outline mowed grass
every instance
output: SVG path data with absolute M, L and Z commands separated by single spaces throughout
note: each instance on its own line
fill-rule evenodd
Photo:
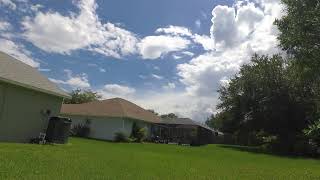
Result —
M 223 147 L 218 145 L 210 145 L 198 147 L 184 147 L 175 145 L 153 144 L 132 144 L 114 143 L 92 140 L 76 138 L 71 138 L 69 144 L 65 145 L 38 145 L 26 144 L 0 143 L 0 179 L 117 179 L 144 179 L 148 180 L 157 179 L 173 179 L 177 180 L 192 179 L 286 179 L 320 179 L 320 161 L 314 159 L 292 158 L 281 157 L 261 154 L 257 154 Z

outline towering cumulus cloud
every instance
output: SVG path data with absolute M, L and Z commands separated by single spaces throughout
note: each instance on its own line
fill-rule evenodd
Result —
M 283 8 L 278 0 L 261 0 L 253 2 L 239 1 L 231 7 L 227 6 L 216 6 L 212 11 L 212 25 L 210 30 L 213 47 L 203 54 L 193 58 L 187 63 L 181 64 L 177 66 L 178 73 L 180 77 L 180 81 L 186 86 L 186 93 L 195 98 L 203 98 L 198 107 L 206 109 L 216 103 L 217 99 L 211 97 L 216 97 L 216 92 L 220 85 L 228 83 L 228 78 L 235 74 L 241 65 L 249 61 L 253 53 L 268 54 L 282 53 L 278 48 L 277 34 L 279 30 L 272 24 L 276 18 L 280 18 L 283 12 Z

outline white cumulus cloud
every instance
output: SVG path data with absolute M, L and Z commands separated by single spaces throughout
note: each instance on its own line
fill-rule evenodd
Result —
M 6 31 L 10 29 L 11 29 L 11 24 L 6 21 L 0 21 L 0 31 Z
M 187 48 L 191 42 L 188 40 L 184 38 L 177 36 L 158 35 L 160 36 L 148 36 L 142 39 L 138 45 L 139 46 L 140 54 L 141 54 L 143 59 L 156 59 L 168 53 L 173 52 L 180 51 Z
M 217 101 L 217 91 L 220 85 L 228 84 L 230 77 L 237 73 L 241 65 L 249 61 L 253 53 L 264 54 L 269 54 L 282 53 L 278 47 L 278 43 L 277 39 L 278 31 L 276 27 L 273 23 L 275 19 L 281 17 L 283 7 L 278 0 L 256 0 L 256 4 L 246 1 L 238 1 L 238 3 L 230 7 L 226 6 L 216 6 L 211 13 L 213 14 L 211 31 L 211 38 L 203 36 L 194 41 L 202 41 L 201 45 L 209 45 L 203 48 L 208 51 L 203 54 L 196 56 L 186 63 L 180 64 L 177 67 L 180 82 L 185 85 L 185 93 L 189 96 L 202 100 L 197 103 L 201 105 L 195 107 L 197 113 L 212 107 L 214 112 L 214 105 Z M 210 103 L 206 98 L 212 99 Z M 190 98 L 190 103 L 193 101 Z
M 102 89 L 98 90 L 98 93 L 102 95 L 105 98 L 111 98 L 118 97 L 127 98 L 133 95 L 136 91 L 134 88 L 127 86 L 116 84 L 106 84 Z
M 16 5 L 13 1 L 9 0 L 0 0 L 0 6 L 5 6 L 11 8 L 9 9 L 15 10 L 16 9 Z
M 215 50 L 214 49 L 214 42 L 210 37 L 206 35 L 202 35 L 194 34 L 192 37 L 194 42 L 199 44 L 202 45 L 203 49 L 207 51 Z
M 24 46 L 16 43 L 11 40 L 0 38 L 0 51 L 4 52 L 21 61 L 33 67 L 38 67 L 40 66 L 39 62 L 35 61 L 32 57 L 31 52 L 26 49 L 25 48 Z
M 102 24 L 96 13 L 97 5 L 94 0 L 81 0 L 77 5 L 80 11 L 78 15 L 72 12 L 71 11 L 69 16 L 65 16 L 57 12 L 50 11 L 46 12 L 37 12 L 35 16 L 25 18 L 22 23 L 24 31 L 23 36 L 29 41 L 39 48 L 47 52 L 52 52 L 64 54 L 70 54 L 73 50 L 84 49 L 99 53 L 104 55 L 118 58 L 136 52 L 136 45 L 138 40 L 134 34 L 111 23 Z
M 201 23 L 200 19 L 197 19 L 195 22 L 196 28 L 200 29 L 199 28 L 201 27 Z
M 188 117 L 193 119 L 197 121 L 203 122 L 210 114 L 214 113 L 214 109 L 216 104 L 217 98 L 216 96 L 206 97 L 196 97 L 184 92 L 173 92 L 169 91 L 167 92 L 154 92 L 144 93 L 143 96 L 136 95 L 136 96 L 128 98 L 129 100 L 138 104 L 147 109 L 153 109 L 157 112 L 161 114 L 174 113 L 181 117 Z
M 73 89 L 80 88 L 84 89 L 92 87 L 91 86 L 88 79 L 88 75 L 85 73 L 84 73 L 77 75 L 73 75 L 73 72 L 71 70 L 65 69 L 64 72 L 66 73 L 67 77 L 67 79 L 66 80 L 62 80 L 51 78 L 48 79 L 52 81 L 53 82 L 58 84 L 67 85 L 69 86 Z
M 236 54 L 230 54 L 227 52 L 220 55 L 220 54 L 207 53 L 194 58 L 188 63 L 181 64 L 177 66 L 178 72 L 179 77 L 180 75 L 180 81 L 186 85 L 186 90 L 189 94 L 197 96 L 211 96 L 215 94 L 218 88 L 218 83 L 220 79 L 224 76 L 234 74 L 238 70 L 240 65 L 244 60 L 244 59 L 248 58 L 247 54 L 243 55 L 239 52 L 232 52 Z
M 168 34 L 176 36 L 178 35 L 181 36 L 192 36 L 192 35 L 191 31 L 187 28 L 186 27 L 176 26 L 170 25 L 170 26 L 163 28 L 158 28 L 156 31 L 156 33 L 161 33 Z
M 103 73 L 106 72 L 106 69 L 102 68 L 99 68 L 99 71 Z
M 194 53 L 193 53 L 189 51 L 182 51 L 184 52 L 180 52 L 183 54 L 191 57 L 194 56 Z
M 165 85 L 161 87 L 166 90 L 171 90 L 176 88 L 176 87 L 175 83 L 170 82 Z
M 269 12 L 265 12 L 266 9 L 260 8 L 264 6 L 263 2 L 260 7 L 255 5 L 254 2 L 250 2 L 238 1 L 238 3 L 232 7 L 217 5 L 212 11 L 212 25 L 210 31 L 211 37 L 214 41 L 216 48 L 231 48 L 241 44 L 246 41 L 255 30 L 260 26 L 262 21 L 270 16 Z M 273 19 L 277 14 L 273 14 Z M 276 5 L 280 7 L 280 4 Z

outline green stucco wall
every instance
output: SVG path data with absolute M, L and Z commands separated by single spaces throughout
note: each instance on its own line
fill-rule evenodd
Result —
M 0 82 L 0 141 L 23 142 L 27 142 L 34 137 L 38 137 L 40 132 L 45 132 L 48 124 L 48 116 L 44 113 L 48 110 L 52 111 L 51 112 L 50 116 L 55 116 L 59 115 L 60 110 L 63 98 L 58 97 L 17 86 Z

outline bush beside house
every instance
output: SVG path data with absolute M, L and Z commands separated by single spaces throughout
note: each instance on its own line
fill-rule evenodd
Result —
M 139 127 L 139 126 L 136 122 L 134 123 L 133 123 L 131 136 L 130 136 L 134 142 L 142 142 L 146 139 L 147 135 L 147 130 L 144 126 L 143 128 Z

